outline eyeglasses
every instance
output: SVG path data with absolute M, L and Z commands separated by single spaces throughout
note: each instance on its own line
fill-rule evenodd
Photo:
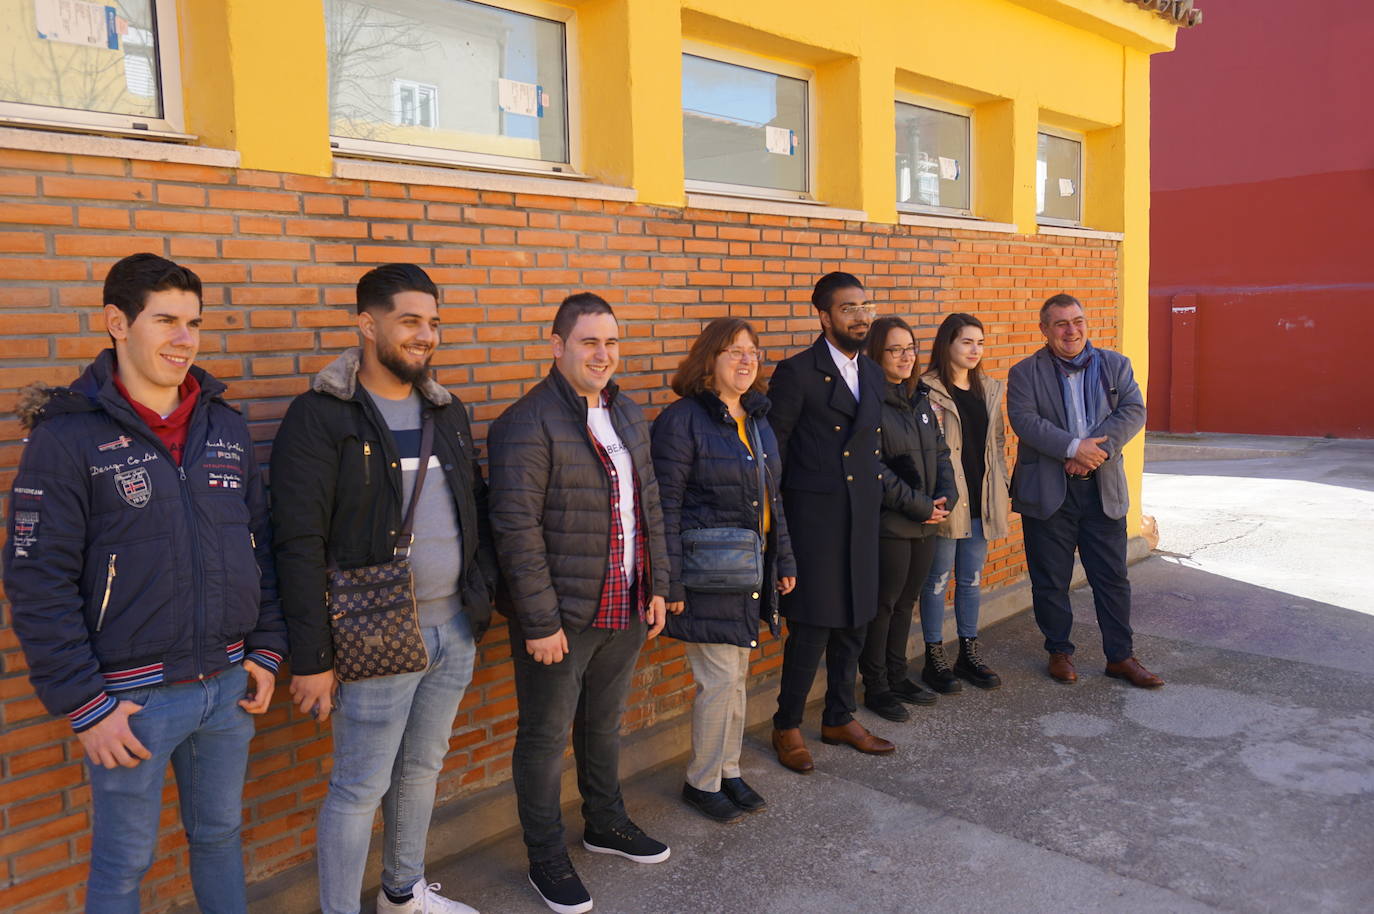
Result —
M 847 317 L 860 316 L 872 317 L 876 315 L 877 311 L 876 305 L 872 303 L 863 303 L 859 304 L 847 304 L 842 306 L 838 309 L 841 314 Z
M 888 355 L 895 359 L 907 356 L 915 357 L 917 353 L 917 346 L 913 345 L 888 347 L 882 350 Z
M 763 351 L 758 349 L 744 349 L 731 348 L 722 351 L 732 363 L 741 363 L 747 361 L 752 361 L 758 363 L 762 361 L 764 357 Z

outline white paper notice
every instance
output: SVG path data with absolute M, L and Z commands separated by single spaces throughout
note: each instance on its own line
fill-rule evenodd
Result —
M 795 135 L 792 130 L 783 127 L 765 126 L 765 143 L 767 151 L 774 154 L 791 156 L 795 153 Z
M 498 82 L 498 103 L 500 108 L 507 113 L 533 117 L 538 117 L 540 112 L 540 96 L 539 87 L 535 84 L 500 78 Z
M 941 179 L 953 181 L 958 179 L 960 174 L 959 162 L 955 159 L 941 156 L 939 159 L 939 170 Z
M 118 39 L 114 29 L 115 20 L 114 9 L 103 4 L 86 2 L 82 0 L 34 0 L 36 30 L 41 38 L 95 48 L 118 49 Z
M 1068 197 L 1073 196 L 1075 189 L 1073 180 L 1068 178 L 1060 178 L 1058 181 L 1060 197 Z

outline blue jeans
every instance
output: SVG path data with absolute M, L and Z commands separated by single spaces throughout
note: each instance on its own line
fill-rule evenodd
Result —
M 334 756 L 328 791 L 317 821 L 317 857 L 322 914 L 356 914 L 360 909 L 362 886 L 375 812 L 381 803 L 384 826 L 382 887 L 403 896 L 424 874 L 426 841 L 435 799 L 437 779 L 449 748 L 458 707 L 472 676 L 476 647 L 465 613 L 441 625 L 421 628 L 431 662 L 425 671 L 343 683 L 339 687 L 333 721 Z
M 153 756 L 134 767 L 109 769 L 87 762 L 94 818 L 92 848 L 85 909 L 88 914 L 135 914 L 140 910 L 139 885 L 153 860 L 157 842 L 164 780 L 169 760 L 176 776 L 182 822 L 188 839 L 192 885 L 200 910 L 209 914 L 241 914 L 247 909 L 240 837 L 242 797 L 250 741 L 256 728 L 251 716 L 236 704 L 247 692 L 247 674 L 240 664 L 206 680 L 138 689 L 119 693 L 117 697 L 143 706 L 128 719 L 131 731 Z
M 920 611 L 923 638 L 928 643 L 942 643 L 945 608 L 945 597 L 952 571 L 955 579 L 954 605 L 957 633 L 960 638 L 977 638 L 981 595 L 981 573 L 985 563 L 988 549 L 981 519 L 973 519 L 971 525 L 971 536 L 961 539 L 937 538 L 933 562 L 921 594 Z

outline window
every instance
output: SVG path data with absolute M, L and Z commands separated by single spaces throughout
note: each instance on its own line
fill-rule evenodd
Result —
M 683 135 L 686 179 L 693 190 L 806 199 L 810 197 L 810 87 L 807 79 L 691 54 L 683 54 Z
M 39 126 L 90 128 L 104 132 L 149 135 L 181 134 L 182 124 L 174 0 L 123 0 L 109 5 L 78 0 L 28 0 L 5 4 L 7 21 L 0 33 L 0 120 Z
M 438 126 L 437 103 L 437 87 L 404 80 L 394 80 L 394 96 L 393 123 L 406 126 L 418 126 L 433 128 Z
M 567 62 L 568 27 L 567 9 L 521 0 L 510 0 L 517 11 L 464 0 L 326 0 L 330 118 L 334 147 L 344 152 L 382 158 L 438 161 L 515 170 L 571 171 Z
M 930 210 L 966 215 L 971 214 L 971 113 L 966 109 L 946 110 L 896 101 L 896 159 L 897 201 L 903 208 Z
M 1043 128 L 1038 135 L 1037 150 L 1037 215 L 1040 221 L 1047 224 L 1080 225 L 1082 218 L 1082 138 L 1066 132 L 1052 131 Z

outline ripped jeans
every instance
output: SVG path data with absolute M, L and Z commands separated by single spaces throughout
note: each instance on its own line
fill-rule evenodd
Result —
M 937 539 L 933 561 L 920 597 L 921 624 L 924 640 L 928 643 L 943 642 L 943 629 L 945 610 L 945 597 L 952 571 L 955 581 L 954 606 L 958 637 L 973 638 L 977 636 L 980 605 L 981 574 L 988 550 L 981 519 L 973 519 L 970 537 L 955 540 L 943 537 Z

